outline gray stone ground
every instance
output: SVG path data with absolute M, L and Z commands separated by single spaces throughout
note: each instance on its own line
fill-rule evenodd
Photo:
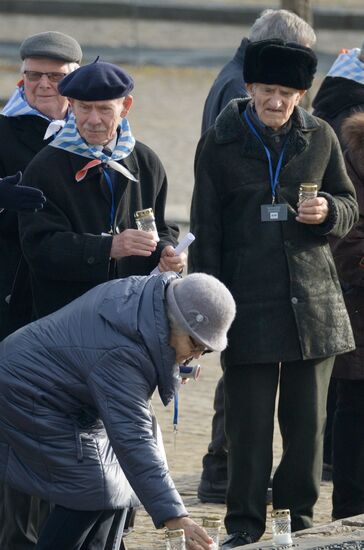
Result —
M 202 108 L 208 89 L 218 70 L 218 65 L 208 68 L 199 66 L 179 68 L 173 67 L 144 66 L 141 59 L 135 65 L 126 67 L 134 75 L 136 83 L 134 96 L 135 102 L 130 119 L 135 136 L 151 146 L 160 156 L 167 170 L 170 186 L 167 210 L 169 217 L 183 222 L 187 222 L 193 183 L 193 156 L 199 136 Z M 227 58 L 232 55 L 247 29 L 232 27 L 139 21 L 133 22 L 106 20 L 89 20 L 86 13 L 83 20 L 75 19 L 40 17 L 4 16 L 0 17 L 0 35 L 2 41 L 20 42 L 27 35 L 45 30 L 60 30 L 74 36 L 84 45 L 113 46 L 116 50 L 131 47 L 137 49 L 141 47 L 188 48 L 193 52 L 200 48 L 222 50 Z M 224 505 L 203 505 L 197 500 L 196 491 L 201 469 L 201 459 L 206 450 L 210 437 L 213 395 L 216 383 L 220 375 L 219 359 L 217 353 L 201 361 L 204 367 L 203 377 L 198 383 L 192 382 L 182 388 L 180 402 L 180 421 L 178 435 L 174 436 L 172 428 L 172 407 L 164 409 L 156 395 L 154 399 L 154 406 L 162 428 L 170 469 L 177 485 L 193 518 L 200 522 L 202 517 L 210 513 L 218 513 L 224 517 Z M 162 532 L 156 531 L 146 513 L 142 511 L 137 516 L 135 532 L 126 540 L 128 550 L 158 550 L 164 548 Z M 320 31 L 317 49 L 333 57 L 341 47 L 351 47 L 361 45 L 362 33 L 331 33 Z M 18 78 L 18 64 L 0 57 L 0 95 L 5 98 L 10 94 Z M 321 495 L 316 508 L 315 523 L 320 524 L 330 522 L 331 504 L 331 483 L 322 483 Z M 277 428 L 274 443 L 274 463 L 278 461 L 280 453 L 280 440 Z M 268 521 L 266 537 L 269 537 L 270 525 Z M 318 77 L 315 89 L 322 78 L 322 74 Z

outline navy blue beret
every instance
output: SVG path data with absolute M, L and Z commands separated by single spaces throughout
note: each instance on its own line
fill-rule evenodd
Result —
M 114 99 L 127 96 L 132 90 L 134 86 L 134 82 L 131 76 L 119 67 L 111 63 L 98 61 L 98 58 L 95 62 L 82 66 L 65 76 L 58 85 L 58 89 L 61 95 L 83 101 L 93 101 Z

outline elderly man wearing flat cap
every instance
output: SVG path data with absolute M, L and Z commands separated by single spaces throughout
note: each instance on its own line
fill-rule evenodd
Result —
M 0 214 L 0 255 L 1 259 L 0 282 L 0 340 L 17 328 L 31 320 L 31 295 L 27 265 L 22 258 L 18 232 L 17 210 L 29 210 L 31 215 L 43 206 L 44 196 L 40 191 L 20 186 L 21 174 L 35 155 L 51 141 L 53 135 L 64 123 L 68 116 L 69 106 L 68 100 L 58 93 L 58 83 L 66 75 L 79 66 L 82 56 L 80 45 L 72 37 L 56 31 L 40 33 L 26 38 L 20 46 L 20 55 L 22 60 L 21 73 L 22 77 L 15 90 L 0 115 L 0 133 L 2 143 L 0 154 L 1 195 L 0 208 L 5 207 Z M 5 495 L 1 495 L 0 514 L 0 546 L 2 550 L 20 550 L 32 548 L 36 541 L 37 526 L 42 522 L 38 499 L 19 494 L 9 488 L 5 488 Z
M 186 255 L 177 256 L 174 251 L 178 229 L 167 224 L 164 217 L 167 189 L 166 174 L 160 161 L 154 152 L 145 145 L 135 140 L 126 117 L 132 104 L 133 79 L 123 70 L 114 64 L 98 61 L 81 67 L 64 78 L 59 85 L 60 93 L 69 99 L 73 112 L 63 129 L 51 143 L 37 155 L 24 174 L 24 183 L 41 189 L 47 198 L 46 206 L 36 216 L 20 215 L 20 235 L 23 252 L 30 267 L 33 298 L 33 317 L 38 318 L 54 311 L 98 284 L 111 279 L 133 275 L 146 275 L 158 265 L 161 271 L 182 271 Z M 136 229 L 135 212 L 152 208 L 158 233 Z
M 80 45 L 72 37 L 56 31 L 49 31 L 33 35 L 24 40 L 20 47 L 20 54 L 22 61 L 21 72 L 22 78 L 0 115 L 0 136 L 2 136 L 2 145 L 0 153 L 0 177 L 9 176 L 23 171 L 35 155 L 51 141 L 53 135 L 64 123 L 67 118 L 69 110 L 69 101 L 58 93 L 58 83 L 66 75 L 78 67 L 82 57 Z M 20 262 L 21 254 L 18 232 L 17 214 L 13 212 L 15 205 L 11 209 L 7 209 L 0 216 L 0 256 L 3 260 L 0 276 L 0 339 L 30 320 L 30 294 L 26 267 Z M 13 284 L 18 269 L 16 288 Z M 40 208 L 39 204 L 34 204 L 33 209 Z M 21 173 L 17 177 L 20 182 Z
M 298 104 L 305 91 L 310 88 L 316 69 L 316 56 L 310 48 L 277 40 L 267 40 L 248 44 L 243 74 L 252 99 L 233 99 L 216 120 L 215 125 L 201 138 L 196 155 L 196 178 L 191 211 L 191 229 L 197 237 L 189 255 L 191 271 L 202 271 L 214 275 L 227 285 L 237 302 L 237 314 L 229 334 L 229 344 L 223 355 L 225 402 L 225 426 L 228 444 L 228 478 L 226 527 L 228 536 L 221 547 L 226 550 L 257 541 L 265 532 L 266 512 L 266 493 L 272 465 L 272 444 L 276 396 L 279 388 L 278 414 L 283 442 L 283 455 L 273 477 L 273 508 L 290 508 L 293 531 L 312 526 L 313 506 L 318 498 L 322 466 L 322 437 L 325 423 L 327 391 L 335 355 L 354 349 L 353 337 L 328 242 L 328 235 L 340 237 L 348 231 L 358 217 L 354 188 L 346 173 L 338 140 L 329 125 L 304 111 Z M 315 184 L 319 194 L 298 204 L 300 184 Z

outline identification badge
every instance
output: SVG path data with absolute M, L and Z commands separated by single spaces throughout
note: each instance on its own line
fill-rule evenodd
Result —
M 266 204 L 261 206 L 261 221 L 266 222 L 283 221 L 287 221 L 288 217 L 288 213 L 287 204 Z

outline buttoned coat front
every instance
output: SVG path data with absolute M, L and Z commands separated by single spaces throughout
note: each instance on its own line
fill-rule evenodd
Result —
M 189 252 L 189 270 L 211 273 L 225 283 L 232 293 L 237 303 L 237 314 L 229 334 L 229 345 L 225 353 L 227 363 L 232 364 L 284 361 L 325 357 L 349 351 L 354 347 L 352 332 L 328 242 L 327 235 L 341 236 L 346 234 L 357 219 L 358 213 L 354 188 L 347 174 L 338 141 L 328 124 L 310 115 L 299 107 L 295 108 L 276 193 L 278 202 L 287 204 L 288 221 L 261 222 L 261 205 L 272 203 L 272 195 L 266 154 L 260 142 L 251 132 L 242 115 L 249 100 L 239 99 L 231 101 L 218 118 L 214 126 L 202 137 L 197 150 L 195 164 L 196 179 L 191 210 L 191 231 L 197 236 Z M 327 198 L 330 212 L 328 219 L 322 225 L 309 225 L 296 222 L 296 210 L 300 183 L 316 183 L 320 194 Z
M 98 284 L 117 277 L 148 274 L 158 263 L 161 251 L 167 245 L 176 246 L 177 228 L 165 222 L 165 207 L 167 191 L 167 177 L 158 156 L 144 144 L 137 141 L 134 150 L 127 158 L 120 162 L 133 174 L 138 181 L 130 180 L 115 170 L 109 171 L 113 181 L 114 201 L 103 173 L 103 167 L 97 166 L 89 170 L 83 181 L 77 182 L 75 176 L 91 159 L 49 146 L 39 153 L 28 167 L 24 175 L 24 184 L 40 188 L 48 199 L 44 208 L 35 215 L 25 213 L 19 214 L 21 247 L 30 268 L 33 297 L 33 317 L 38 318 L 56 310 Z M 110 259 L 112 239 L 108 232 L 118 233 L 129 228 L 135 228 L 134 211 L 153 207 L 160 239 L 156 252 L 149 257 L 135 256 L 124 257 L 116 262 Z M 115 207 L 115 218 L 112 219 L 112 203 Z

